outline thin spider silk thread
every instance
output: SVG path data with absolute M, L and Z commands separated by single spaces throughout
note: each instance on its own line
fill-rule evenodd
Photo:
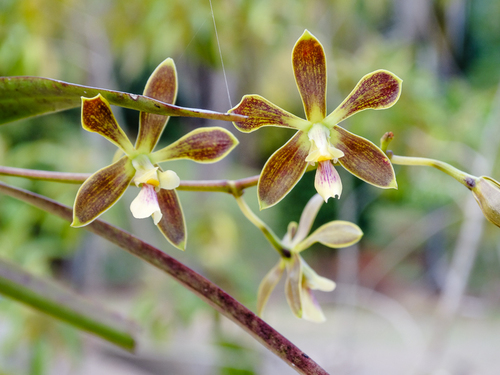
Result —
M 230 108 L 234 107 L 232 105 L 228 83 L 227 77 L 224 65 L 221 48 L 217 30 L 215 18 L 212 4 L 212 0 L 209 0 L 211 12 L 212 17 L 214 26 L 215 34 L 217 42 L 219 53 L 220 58 L 223 72 L 226 88 L 227 93 L 230 107 Z

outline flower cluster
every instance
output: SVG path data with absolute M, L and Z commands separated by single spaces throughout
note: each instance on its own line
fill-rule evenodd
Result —
M 315 218 L 324 200 L 341 195 L 342 185 L 335 165 L 339 164 L 359 178 L 381 188 L 397 188 L 393 167 L 386 154 L 371 142 L 347 131 L 337 124 L 355 113 L 368 109 L 383 109 L 392 106 L 400 96 L 402 81 L 392 73 L 380 69 L 363 77 L 343 103 L 327 117 L 326 112 L 326 61 L 323 46 L 306 30 L 293 48 L 292 61 L 296 81 L 304 106 L 306 119 L 301 119 L 285 111 L 257 95 L 246 96 L 230 113 L 241 115 L 241 120 L 234 123 L 241 132 L 251 132 L 263 126 L 276 126 L 296 129 L 297 133 L 282 147 L 273 154 L 264 166 L 258 182 L 258 196 L 261 208 L 273 206 L 281 200 L 301 178 L 309 165 L 317 166 L 315 184 L 318 194 L 311 199 L 304 210 L 299 223 L 290 222 L 287 233 L 278 245 L 283 247 L 279 262 L 262 280 L 258 294 L 258 313 L 261 314 L 270 294 L 286 270 L 285 290 L 288 303 L 296 316 L 313 321 L 324 321 L 324 316 L 311 290 L 331 291 L 336 286 L 334 282 L 318 275 L 299 254 L 317 242 L 331 248 L 347 247 L 359 241 L 363 234 L 357 225 L 344 221 L 331 221 L 309 234 Z M 82 98 L 82 125 L 86 130 L 100 134 L 118 147 L 124 155 L 110 165 L 96 172 L 85 181 L 79 190 L 74 205 L 73 226 L 80 227 L 90 223 L 117 202 L 131 184 L 141 189 L 129 208 L 135 218 L 143 218 L 151 216 L 159 229 L 174 246 L 183 250 L 186 243 L 186 230 L 182 209 L 175 189 L 181 184 L 175 171 L 162 169 L 158 164 L 172 159 L 188 159 L 202 163 L 214 162 L 226 156 L 238 143 L 235 137 L 223 128 L 198 128 L 158 151 L 154 149 L 168 121 L 169 117 L 141 112 L 138 137 L 134 147 L 118 124 L 106 99 L 99 95 L 93 98 Z M 167 59 L 153 72 L 145 88 L 144 95 L 170 104 L 174 103 L 177 92 L 176 70 L 172 59 Z
M 282 256 L 277 265 L 271 269 L 261 282 L 258 293 L 257 306 L 258 315 L 261 315 L 271 293 L 282 276 L 285 268 L 288 274 L 285 283 L 285 290 L 287 301 L 294 314 L 298 317 L 309 321 L 320 322 L 325 320 L 324 315 L 311 290 L 332 291 L 335 287 L 335 283 L 329 279 L 319 276 L 305 261 L 299 254 L 317 242 L 331 248 L 341 248 L 351 246 L 359 241 L 363 233 L 357 225 L 346 221 L 332 221 L 323 225 L 316 230 L 312 234 L 308 235 L 318 212 L 323 202 L 323 198 L 316 194 L 307 204 L 301 216 L 299 223 L 293 222 L 289 224 L 287 232 L 282 242 L 287 249 L 287 256 Z
M 118 201 L 131 183 L 142 189 L 132 203 L 130 208 L 135 218 L 142 218 L 153 216 L 154 222 L 170 243 L 184 251 L 187 237 L 183 212 L 175 188 L 179 186 L 180 180 L 176 173 L 169 170 L 163 172 L 157 163 L 177 159 L 188 159 L 201 163 L 212 163 L 226 156 L 238 143 L 237 139 L 227 130 L 217 127 L 196 129 L 173 143 L 157 151 L 153 151 L 168 121 L 168 117 L 149 113 L 141 112 L 138 138 L 134 147 L 117 122 L 106 99 L 99 95 L 93 99 L 82 98 L 82 124 L 85 130 L 98 133 L 117 146 L 125 155 L 115 162 L 91 175 L 79 189 L 74 205 L 72 226 L 77 227 L 89 224 Z M 156 68 L 147 83 L 143 95 L 169 103 L 174 103 L 177 93 L 177 82 L 175 66 L 172 59 L 167 59 Z
M 340 197 L 342 187 L 339 175 L 333 165 L 338 163 L 355 176 L 371 184 L 381 188 L 397 188 L 393 167 L 386 155 L 373 143 L 344 129 L 336 124 L 358 112 L 368 109 L 384 109 L 393 106 L 400 96 L 402 81 L 392 73 L 381 69 L 364 76 L 344 101 L 330 114 L 326 117 L 326 60 L 324 50 L 319 41 L 306 30 L 294 47 L 292 54 L 292 62 L 296 83 L 303 102 L 306 120 L 300 118 L 280 108 L 258 95 L 247 95 L 230 112 L 248 117 L 233 124 L 242 132 L 252 132 L 263 126 L 273 126 L 297 129 L 297 133 L 282 147 L 271 156 L 263 168 L 258 185 L 258 196 L 261 208 L 266 208 L 276 204 L 284 198 L 300 179 L 310 164 L 318 164 L 315 181 L 316 191 L 326 200 L 330 197 Z

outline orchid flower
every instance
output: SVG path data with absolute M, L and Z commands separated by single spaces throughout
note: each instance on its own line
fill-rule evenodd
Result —
M 368 109 L 382 109 L 389 108 L 397 102 L 401 92 L 402 80 L 392 73 L 384 70 L 378 70 L 364 76 L 345 100 L 330 114 L 326 117 L 326 60 L 324 50 L 319 41 L 306 30 L 296 43 L 292 53 L 292 62 L 296 83 L 303 102 L 306 120 L 300 118 L 284 110 L 258 95 L 246 95 L 236 107 L 232 108 L 229 112 L 249 116 L 245 119 L 234 123 L 237 129 L 243 132 L 252 132 L 263 126 L 273 126 L 297 129 L 296 134 L 270 157 L 263 168 L 258 184 L 258 196 L 261 209 L 271 207 L 284 198 L 300 179 L 305 172 L 308 165 L 318 163 L 315 180 L 316 191 L 326 200 L 330 197 L 340 197 L 342 186 L 338 172 L 334 169 L 334 164 L 340 163 L 345 169 L 362 180 L 381 188 L 397 188 L 393 167 L 386 155 L 373 143 L 344 129 L 337 124 L 358 112 Z
M 304 209 L 298 225 L 295 221 L 290 223 L 286 234 L 282 241 L 283 245 L 289 250 L 286 256 L 282 256 L 276 266 L 272 268 L 262 281 L 259 287 L 257 302 L 257 313 L 261 315 L 270 295 L 286 269 L 287 275 L 285 286 L 285 292 L 288 304 L 296 316 L 303 319 L 316 322 L 321 322 L 325 320 L 324 314 L 311 290 L 331 291 L 335 288 L 335 284 L 332 280 L 319 276 L 305 261 L 299 254 L 304 250 L 318 242 L 330 248 L 341 248 L 350 246 L 359 241 L 363 233 L 357 225 L 346 221 L 332 221 L 320 227 L 308 236 L 315 218 L 323 202 L 323 198 L 317 193 L 308 203 Z
M 184 251 L 187 237 L 183 212 L 175 189 L 179 186 L 180 180 L 176 173 L 170 170 L 164 171 L 156 164 L 166 161 L 177 159 L 189 159 L 199 163 L 212 163 L 226 156 L 239 142 L 229 131 L 219 127 L 210 127 L 197 129 L 185 135 L 175 142 L 157 151 L 153 151 L 170 117 L 142 112 L 140 113 L 139 132 L 135 147 L 118 124 L 106 99 L 99 95 L 93 98 L 82 98 L 82 125 L 85 130 L 98 133 L 117 146 L 125 155 L 115 162 L 91 175 L 82 185 L 77 194 L 74 205 L 72 227 L 80 227 L 89 224 L 115 204 L 131 183 L 142 189 L 129 208 L 135 218 L 153 217 L 154 222 L 171 244 Z M 175 66 L 173 60 L 168 58 L 158 66 L 147 82 L 144 95 L 170 104 L 174 104 L 177 93 L 177 79 Z

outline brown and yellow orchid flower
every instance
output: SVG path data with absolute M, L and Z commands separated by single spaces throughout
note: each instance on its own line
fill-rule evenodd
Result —
M 331 291 L 335 288 L 335 284 L 332 280 L 319 276 L 305 261 L 299 253 L 316 243 L 320 243 L 331 248 L 341 248 L 351 246 L 359 241 L 363 233 L 357 225 L 346 221 L 332 221 L 323 225 L 308 236 L 315 218 L 323 202 L 323 198 L 317 193 L 308 203 L 304 209 L 298 225 L 295 221 L 290 223 L 286 234 L 282 241 L 283 245 L 289 250 L 288 256 L 282 256 L 276 266 L 272 268 L 262 281 L 259 287 L 257 302 L 257 313 L 261 315 L 271 293 L 281 278 L 286 268 L 287 278 L 285 284 L 285 292 L 288 304 L 296 316 L 303 319 L 316 322 L 321 322 L 325 320 L 324 314 L 311 290 Z
M 288 142 L 271 156 L 263 168 L 258 185 L 258 196 L 261 209 L 273 206 L 286 196 L 301 178 L 308 165 L 318 163 L 315 181 L 316 190 L 326 200 L 330 197 L 340 196 L 342 189 L 340 178 L 333 164 L 339 163 L 352 174 L 373 185 L 383 188 L 397 188 L 393 167 L 386 155 L 373 143 L 344 129 L 337 124 L 358 112 L 368 109 L 383 109 L 391 107 L 399 98 L 401 92 L 402 80 L 392 73 L 384 70 L 378 70 L 364 76 L 345 100 L 330 114 L 326 117 L 326 60 L 324 50 L 319 41 L 306 30 L 295 45 L 292 54 L 292 62 L 296 83 L 304 105 L 306 121 L 282 109 L 257 94 L 244 96 L 241 102 L 228 112 L 248 116 L 245 120 L 234 122 L 235 127 L 243 132 L 252 132 L 263 126 L 273 126 L 297 129 L 298 131 Z
M 133 216 L 137 218 L 153 217 L 154 222 L 170 243 L 181 250 L 185 249 L 187 235 L 183 213 L 175 188 L 179 187 L 180 181 L 176 173 L 170 170 L 162 171 L 158 163 L 178 159 L 188 159 L 201 163 L 210 163 L 215 162 L 226 156 L 238 143 L 237 139 L 227 130 L 217 127 L 210 127 L 197 129 L 185 135 L 175 142 L 157 151 L 153 151 L 170 117 L 142 112 L 140 113 L 139 132 L 135 147 L 118 124 L 106 99 L 99 95 L 93 98 L 82 98 L 82 125 L 85 130 L 98 133 L 117 146 L 125 155 L 115 162 L 91 175 L 80 187 L 75 200 L 72 227 L 81 227 L 90 223 L 116 203 L 131 183 L 142 189 L 130 207 Z M 177 79 L 175 66 L 173 60 L 168 58 L 158 66 L 147 82 L 144 95 L 170 104 L 174 103 L 177 93 Z

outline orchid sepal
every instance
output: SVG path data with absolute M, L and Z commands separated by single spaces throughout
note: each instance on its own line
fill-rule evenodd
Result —
M 274 153 L 268 160 L 264 166 L 259 179 L 257 189 L 260 209 L 264 209 L 273 206 L 283 199 L 288 193 L 297 183 L 305 172 L 308 164 L 305 159 L 309 151 L 309 144 L 307 134 L 299 130 L 288 142 Z
M 287 277 L 285 283 L 285 293 L 287 301 L 292 311 L 297 317 L 302 318 L 302 301 L 301 297 L 302 279 L 302 263 L 300 257 L 297 253 L 292 253 L 292 258 L 286 260 Z
M 89 132 L 94 132 L 99 134 L 118 147 L 127 155 L 134 153 L 134 147 L 122 129 L 117 122 L 114 116 L 108 101 L 99 93 L 95 98 L 88 98 L 82 97 L 82 109 L 81 113 L 82 127 Z
M 92 175 L 83 183 L 78 191 L 74 204 L 73 213 L 73 221 L 71 226 L 76 227 L 84 226 L 90 223 L 103 213 L 113 206 L 124 193 L 132 180 L 136 172 L 131 162 L 126 155 L 116 162 L 106 167 L 99 170 Z
M 313 123 L 322 121 L 326 115 L 326 85 L 327 81 L 325 52 L 320 42 L 306 29 L 295 45 L 292 52 L 292 63 L 295 79 L 303 104 L 307 120 Z
M 262 316 L 263 311 L 272 292 L 281 278 L 286 267 L 285 262 L 282 258 L 266 275 L 262 280 L 259 286 L 257 297 L 257 315 Z
M 174 62 L 170 57 L 159 64 L 146 83 L 143 95 L 170 104 L 175 103 L 178 88 L 176 68 Z M 169 116 L 158 115 L 145 112 L 140 112 L 138 137 L 137 138 L 135 148 L 138 152 L 148 153 L 152 151 L 156 145 L 168 121 Z
M 252 132 L 264 126 L 274 126 L 278 127 L 291 128 L 299 130 L 307 131 L 311 124 L 310 122 L 300 118 L 282 109 L 259 95 L 245 95 L 237 106 L 227 112 L 247 116 L 243 121 L 233 122 L 234 125 L 239 131 L 247 133 Z

